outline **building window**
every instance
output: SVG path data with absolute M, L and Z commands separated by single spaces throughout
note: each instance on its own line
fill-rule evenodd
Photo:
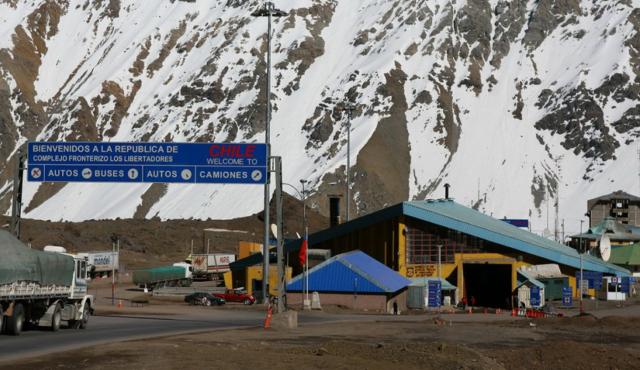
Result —
M 485 250 L 485 241 L 458 231 L 430 224 L 423 224 L 419 225 L 407 225 L 407 260 L 408 264 L 437 264 L 438 260 L 438 246 L 441 246 L 441 263 L 455 263 L 455 253 L 478 253 Z

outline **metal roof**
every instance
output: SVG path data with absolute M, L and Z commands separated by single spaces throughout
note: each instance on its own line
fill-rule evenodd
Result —
M 640 202 L 640 197 L 627 193 L 621 190 L 619 190 L 609 194 L 594 198 L 587 201 L 589 211 L 590 209 L 600 201 L 610 201 L 616 199 L 627 199 L 633 202 Z
M 308 273 L 309 277 L 309 291 L 328 292 L 361 293 L 394 293 L 408 286 L 412 282 L 393 270 L 361 251 L 357 250 L 337 255 L 310 269 Z M 288 291 L 303 291 L 304 275 L 300 274 L 291 280 L 286 289 Z
M 611 217 L 605 217 L 600 223 L 592 227 L 585 233 L 571 236 L 571 238 L 578 239 L 596 240 L 600 238 L 604 232 L 611 240 L 622 241 L 640 241 L 640 229 L 631 225 L 624 224 Z
M 311 245 L 325 241 L 364 227 L 402 215 L 451 229 L 519 251 L 545 259 L 551 262 L 576 268 L 580 268 L 580 257 L 577 251 L 572 248 L 514 226 L 457 203 L 450 199 L 440 200 L 412 201 L 400 203 L 382 210 L 326 230 L 310 235 L 309 240 Z M 583 255 L 583 269 L 619 275 L 628 275 L 629 271 L 592 256 Z
M 619 246 L 611 248 L 611 256 L 609 262 L 620 265 L 632 266 L 636 266 L 640 265 L 640 242 L 635 244 L 626 246 Z
M 456 290 L 458 288 L 452 284 L 444 278 L 432 277 L 419 277 L 417 278 L 409 278 L 412 286 L 425 286 L 431 281 L 440 281 L 441 285 L 441 290 L 446 291 L 452 290 Z
M 518 279 L 519 282 L 518 287 L 519 287 L 524 284 L 528 281 L 534 285 L 542 289 L 544 289 L 545 285 L 531 275 L 524 271 L 520 269 L 519 268 L 518 273 L 518 274 L 522 276 L 525 279 Z

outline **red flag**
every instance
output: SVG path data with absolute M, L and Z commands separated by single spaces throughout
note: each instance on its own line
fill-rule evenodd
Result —
M 302 242 L 301 247 L 299 251 L 299 256 L 300 265 L 303 266 L 305 265 L 307 258 L 307 253 L 308 243 L 306 237 L 305 237 Z

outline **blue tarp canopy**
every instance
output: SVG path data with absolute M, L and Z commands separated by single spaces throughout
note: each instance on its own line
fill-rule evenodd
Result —
M 411 281 L 359 250 L 355 250 L 335 256 L 309 270 L 309 291 L 326 292 L 365 293 L 394 293 L 410 285 Z M 304 274 L 299 274 L 287 286 L 286 291 L 303 291 Z

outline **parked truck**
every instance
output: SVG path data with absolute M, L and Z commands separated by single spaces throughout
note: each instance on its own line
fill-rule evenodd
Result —
M 78 253 L 78 256 L 83 258 L 87 261 L 89 278 L 93 279 L 97 277 L 110 277 L 113 272 L 117 273 L 119 266 L 119 256 L 117 252 L 113 251 L 93 251 L 91 252 Z
M 67 254 L 65 248 L 57 247 L 42 251 L 31 249 L 6 230 L 0 230 L 0 328 L 3 334 L 19 335 L 27 324 L 48 328 L 53 331 L 58 331 L 64 321 L 71 328 L 83 329 L 87 327 L 89 318 L 93 311 L 94 298 L 87 293 L 87 266 L 84 258 Z
M 187 262 L 190 262 L 193 269 L 193 280 L 222 280 L 222 274 L 225 272 L 230 271 L 229 264 L 235 261 L 235 254 L 209 253 L 211 254 L 195 254 L 191 255 L 187 258 Z
M 170 286 L 190 286 L 192 282 L 192 267 L 187 263 L 175 263 L 171 266 L 166 266 L 156 267 L 138 270 L 133 271 L 132 279 L 134 284 L 142 288 L 153 289 L 157 287 Z

